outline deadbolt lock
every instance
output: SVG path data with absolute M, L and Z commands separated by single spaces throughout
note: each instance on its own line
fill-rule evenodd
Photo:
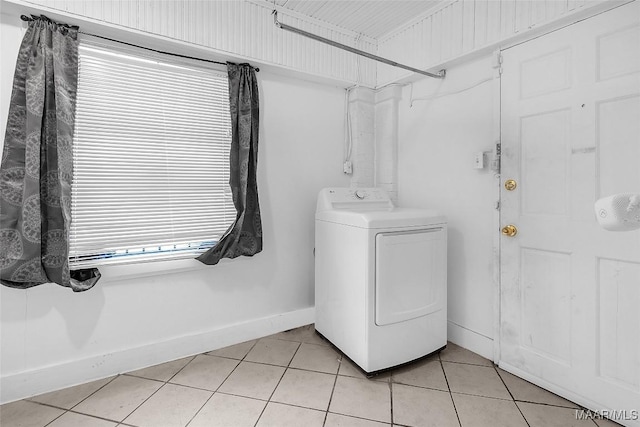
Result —
M 515 226 L 510 224 L 511 225 L 506 225 L 506 226 L 502 228 L 501 233 L 506 236 L 511 237 L 515 236 L 516 235 L 518 231 L 516 227 Z
M 515 180 L 511 179 L 505 181 L 504 186 L 506 190 L 511 191 L 515 190 L 517 186 L 517 182 Z

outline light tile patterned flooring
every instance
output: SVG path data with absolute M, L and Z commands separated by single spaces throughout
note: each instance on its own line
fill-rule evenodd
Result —
M 153 427 L 188 427 L 293 426 L 297 427 L 452 426 L 529 427 L 613 426 L 618 424 L 605 420 L 576 420 L 575 411 L 578 406 L 495 367 L 490 361 L 451 343 L 441 353 L 369 379 L 314 331 L 313 325 L 198 355 L 0 406 L 0 426 L 5 427 L 99 427 L 122 426 Z

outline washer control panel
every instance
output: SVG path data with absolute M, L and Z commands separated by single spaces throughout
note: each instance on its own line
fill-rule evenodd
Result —
M 370 196 L 369 195 L 365 190 L 358 189 L 354 191 L 354 195 L 356 199 L 361 200 L 363 200 Z
M 375 209 L 388 209 L 393 207 L 393 203 L 385 190 L 378 188 L 326 188 L 321 190 L 318 198 L 317 211 L 322 211 L 332 209 L 356 209 L 360 208 Z

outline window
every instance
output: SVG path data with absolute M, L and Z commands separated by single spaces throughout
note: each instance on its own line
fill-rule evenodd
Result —
M 147 52 L 83 42 L 79 49 L 79 74 L 73 154 L 74 158 L 74 175 L 72 185 L 72 221 L 70 235 L 70 268 L 80 268 L 107 264 L 193 257 L 215 244 L 235 219 L 236 214 L 229 187 L 229 153 L 231 138 L 227 72 L 204 67 L 200 64 L 165 55 L 149 56 Z

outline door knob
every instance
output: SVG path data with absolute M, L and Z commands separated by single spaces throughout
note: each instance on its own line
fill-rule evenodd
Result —
M 517 182 L 515 180 L 511 179 L 505 181 L 504 186 L 506 190 L 511 191 L 515 190 L 517 186 Z
M 502 228 L 501 233 L 506 236 L 511 237 L 515 236 L 516 235 L 518 230 L 517 229 L 515 226 L 510 224 L 511 225 L 506 225 L 506 226 Z

